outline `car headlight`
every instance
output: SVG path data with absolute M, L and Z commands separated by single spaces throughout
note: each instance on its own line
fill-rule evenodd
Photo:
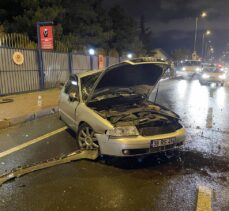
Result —
M 204 74 L 203 73 L 202 78 L 206 79 L 210 77 L 208 74 Z
M 106 131 L 106 135 L 117 137 L 126 136 L 138 136 L 139 134 L 139 133 L 136 127 L 134 126 L 126 126 L 122 127 L 116 127 L 112 129 Z
M 220 75 L 219 78 L 222 79 L 226 79 L 226 74 L 222 74 L 224 75 Z
M 200 72 L 201 70 L 201 68 L 197 67 L 196 70 L 196 72 Z
M 186 71 L 186 68 L 184 67 L 183 66 L 182 71 Z

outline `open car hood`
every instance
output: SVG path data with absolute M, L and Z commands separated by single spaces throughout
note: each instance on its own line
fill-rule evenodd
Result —
M 90 94 L 87 99 L 87 103 L 91 101 L 96 97 L 103 93 L 112 89 L 114 91 L 120 89 L 131 89 L 134 93 L 143 95 L 148 97 L 164 74 L 165 70 L 168 66 L 166 62 L 147 62 L 137 59 L 136 60 L 128 61 L 123 62 L 117 65 L 112 66 L 105 70 L 100 76 L 95 83 Z

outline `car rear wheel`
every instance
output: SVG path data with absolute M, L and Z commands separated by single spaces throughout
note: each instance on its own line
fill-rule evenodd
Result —
M 95 137 L 95 133 L 93 129 L 88 125 L 85 123 L 83 123 L 79 128 L 77 134 L 77 138 L 80 149 L 99 149 L 99 146 L 97 138 Z

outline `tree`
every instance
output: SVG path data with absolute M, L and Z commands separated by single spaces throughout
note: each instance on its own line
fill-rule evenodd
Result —
M 23 8 L 21 6 L 21 1 L 19 0 L 5 0 L 7 1 L 2 0 L 1 2 L 0 0 L 0 22 L 8 24 L 14 22 L 14 17 L 18 16 L 19 15 L 23 14 Z
M 2 9 L 0 11 L 1 17 L 1 21 L 7 29 L 7 32 L 12 32 L 27 33 L 31 39 L 36 40 L 36 23 L 39 21 L 52 21 L 57 22 L 63 10 L 61 6 L 61 0 L 9 0 L 5 1 L 1 1 L 0 5 Z
M 141 41 L 143 44 L 143 46 L 147 53 L 150 53 L 151 49 L 152 50 L 151 46 L 152 46 L 151 42 L 152 38 L 152 32 L 150 28 L 145 26 L 145 20 L 144 16 L 141 16 L 140 21 L 140 33 L 139 37 Z
M 136 35 L 134 38 L 133 42 L 131 43 L 130 44 L 129 49 L 132 53 L 133 51 L 135 55 L 138 56 L 142 56 L 146 54 L 146 51 L 141 40 L 140 41 L 139 36 Z
M 0 25 L 0 36 L 4 35 L 5 34 L 5 30 L 3 25 Z
M 58 41 L 58 48 L 69 49 L 82 49 L 86 47 L 104 48 L 107 54 L 111 49 L 115 49 L 119 52 L 131 50 L 135 52 L 141 52 L 143 46 L 141 41 L 138 36 L 137 25 L 133 18 L 129 17 L 120 6 L 114 6 L 107 12 L 102 6 L 102 0 L 21 0 L 2 0 L 0 3 L 0 25 L 2 23 L 7 33 L 22 33 L 28 35 L 31 40 L 36 41 L 37 36 L 36 27 L 36 22 L 50 21 L 54 21 L 54 31 L 55 41 Z
M 83 0 L 67 0 L 63 2 L 63 7 L 65 11 L 64 16 L 63 26 L 64 30 L 64 36 L 70 33 L 80 38 L 79 45 L 83 45 L 97 47 L 106 47 L 111 38 L 113 34 L 110 25 L 108 17 L 106 11 L 102 7 L 101 0 L 93 0 L 89 1 Z
M 109 16 L 111 20 L 112 24 L 112 27 L 114 34 L 112 41 L 112 47 L 116 49 L 120 53 L 125 50 L 128 51 L 135 38 L 137 34 L 136 28 L 136 24 L 133 19 L 126 15 L 125 12 L 120 6 L 116 5 L 117 6 L 112 7 L 109 12 Z

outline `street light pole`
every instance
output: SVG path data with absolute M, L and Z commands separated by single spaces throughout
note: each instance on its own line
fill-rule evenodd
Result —
M 205 38 L 205 34 L 206 36 L 211 35 L 211 31 L 209 30 L 208 30 L 204 32 L 202 38 L 202 54 L 201 55 L 204 61 L 204 52 L 205 48 L 204 50 Z
M 202 53 L 201 51 L 202 60 L 204 60 L 204 43 L 205 37 L 205 33 L 203 33 L 202 40 Z
M 193 53 L 196 53 L 196 45 L 197 35 L 198 21 L 198 19 L 200 18 L 196 17 L 195 31 L 194 44 L 194 48 Z
M 211 41 L 209 41 L 211 40 L 207 41 L 205 46 L 204 49 L 204 60 L 206 58 L 207 61 L 209 55 L 207 54 L 209 54 L 208 49 L 210 45 Z
M 197 16 L 195 20 L 195 32 L 194 41 L 193 54 L 192 55 L 193 59 L 196 59 L 197 55 L 196 48 L 197 36 L 198 26 L 199 16 Z M 207 13 L 206 12 L 202 12 L 200 16 L 202 18 L 203 18 L 207 17 Z

